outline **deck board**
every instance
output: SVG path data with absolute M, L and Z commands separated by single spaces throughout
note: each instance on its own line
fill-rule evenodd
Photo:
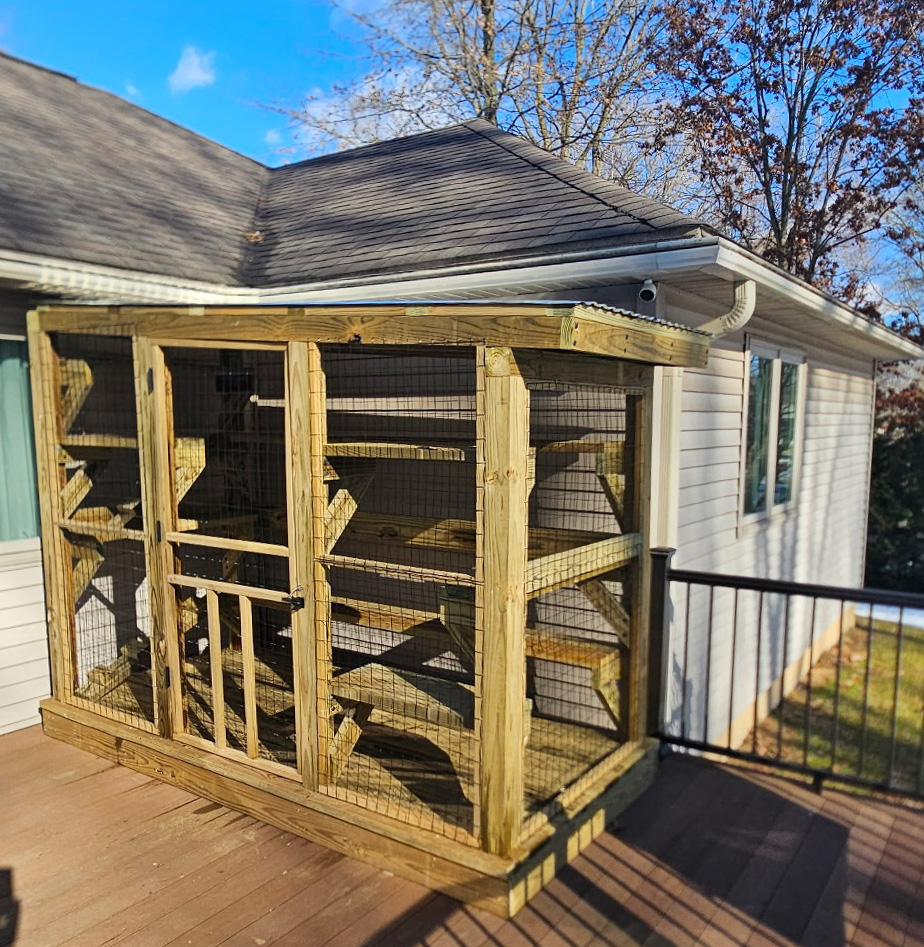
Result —
M 658 947 L 803 944 L 821 947 L 869 944 L 924 947 L 924 810 L 826 789 L 821 795 L 794 781 L 675 755 L 663 762 L 655 786 L 511 921 L 504 921 L 229 810 L 44 737 L 38 727 L 0 737 L 0 915 L 13 902 L 19 907 L 14 947 L 243 947 L 247 945 L 358 947 L 598 947 L 622 943 Z

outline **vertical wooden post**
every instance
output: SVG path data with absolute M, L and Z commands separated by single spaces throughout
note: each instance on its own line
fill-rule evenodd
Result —
M 157 730 L 163 737 L 171 737 L 175 729 L 183 729 L 178 632 L 175 593 L 166 576 L 176 571 L 174 551 L 164 536 L 176 528 L 174 469 L 173 459 L 172 396 L 163 350 L 146 338 L 136 337 L 133 341 L 133 351 L 136 394 L 139 456 L 151 627 L 151 653 Z
M 529 392 L 509 348 L 486 348 L 483 371 L 484 417 L 478 419 L 478 444 L 483 453 L 483 583 L 476 586 L 476 612 L 480 612 L 483 624 L 481 760 L 482 846 L 489 852 L 505 855 L 518 844 L 523 815 L 523 752 L 525 684 L 525 650 L 528 490 Z
M 211 698 L 213 721 L 213 739 L 216 747 L 224 749 L 227 745 L 227 739 L 222 656 L 220 619 L 218 593 L 211 589 L 206 589 L 208 637 L 210 666 Z
M 668 547 L 659 547 L 651 549 L 651 583 L 650 606 L 647 733 L 654 737 L 663 731 L 663 705 L 666 693 L 669 653 L 669 633 L 671 616 L 669 605 L 670 585 L 669 574 L 672 557 L 676 550 Z
M 247 758 L 257 759 L 259 755 L 259 742 L 255 678 L 256 674 L 254 644 L 252 606 L 252 600 L 241 594 L 238 598 L 240 613 L 240 623 L 242 658 L 244 701 L 245 742 Z
M 650 525 L 651 439 L 652 426 L 651 388 L 644 395 L 627 398 L 627 416 L 631 424 L 633 464 L 631 474 L 631 529 L 641 537 L 640 553 L 632 567 L 632 597 L 629 672 L 629 700 L 626 737 L 628 741 L 637 741 L 645 738 L 648 720 L 648 680 L 651 562 L 648 554 Z
M 324 602 L 317 599 L 316 573 L 319 568 L 323 582 L 323 567 L 315 561 L 315 493 L 323 488 L 323 455 L 315 456 L 324 448 L 317 443 L 315 411 L 319 410 L 317 388 L 321 385 L 320 410 L 324 409 L 323 380 L 315 377 L 321 368 L 317 346 L 304 342 L 289 342 L 287 356 L 287 401 L 288 533 L 290 586 L 305 600 L 305 607 L 292 612 L 292 624 L 295 688 L 296 733 L 300 774 L 306 790 L 315 791 L 319 784 L 319 712 L 320 700 L 318 676 L 321 657 L 317 645 L 318 624 L 326 615 Z M 320 486 L 316 485 L 315 467 L 319 468 Z
M 56 454 L 58 437 L 57 404 L 61 392 L 55 390 L 55 355 L 48 335 L 40 328 L 40 313 L 31 310 L 26 317 L 30 358 L 30 377 L 35 439 L 46 607 L 50 654 L 52 693 L 58 700 L 67 700 L 73 693 L 75 684 L 74 639 L 74 618 L 69 581 L 71 573 L 67 545 L 57 524 L 60 512 L 60 489 L 59 468 Z

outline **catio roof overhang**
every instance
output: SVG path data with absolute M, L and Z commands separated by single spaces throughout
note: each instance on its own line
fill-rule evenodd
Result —
M 322 343 L 421 344 L 484 345 L 574 352 L 675 367 L 705 367 L 711 338 L 707 333 L 599 304 L 566 301 L 530 302 L 501 300 L 488 302 L 391 302 L 318 304 L 294 306 L 170 306 L 120 306 L 52 305 L 38 308 L 38 325 L 42 330 L 113 335 L 140 335 L 162 342 L 196 340 L 267 343 L 301 340 Z

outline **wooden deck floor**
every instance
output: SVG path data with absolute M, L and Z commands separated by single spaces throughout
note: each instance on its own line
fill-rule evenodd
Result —
M 677 756 L 663 762 L 656 786 L 512 921 L 505 922 L 233 812 L 51 740 L 34 728 L 0 737 L 0 946 L 41 947 L 272 945 L 283 947 L 400 947 L 425 944 L 429 947 L 586 947 L 623 944 L 666 945 L 924 945 L 924 812 L 829 791 L 819 796 L 793 782 Z

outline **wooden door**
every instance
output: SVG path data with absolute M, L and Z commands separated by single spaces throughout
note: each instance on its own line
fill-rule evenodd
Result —
M 159 499 L 152 543 L 160 553 L 160 570 L 152 570 L 152 586 L 159 582 L 166 625 L 163 714 L 170 717 L 166 735 L 244 763 L 299 778 L 301 715 L 297 706 L 299 621 L 305 597 L 290 576 L 290 427 L 286 347 L 279 346 L 194 345 L 185 344 L 152 348 L 152 388 L 156 403 L 153 429 L 155 493 Z

